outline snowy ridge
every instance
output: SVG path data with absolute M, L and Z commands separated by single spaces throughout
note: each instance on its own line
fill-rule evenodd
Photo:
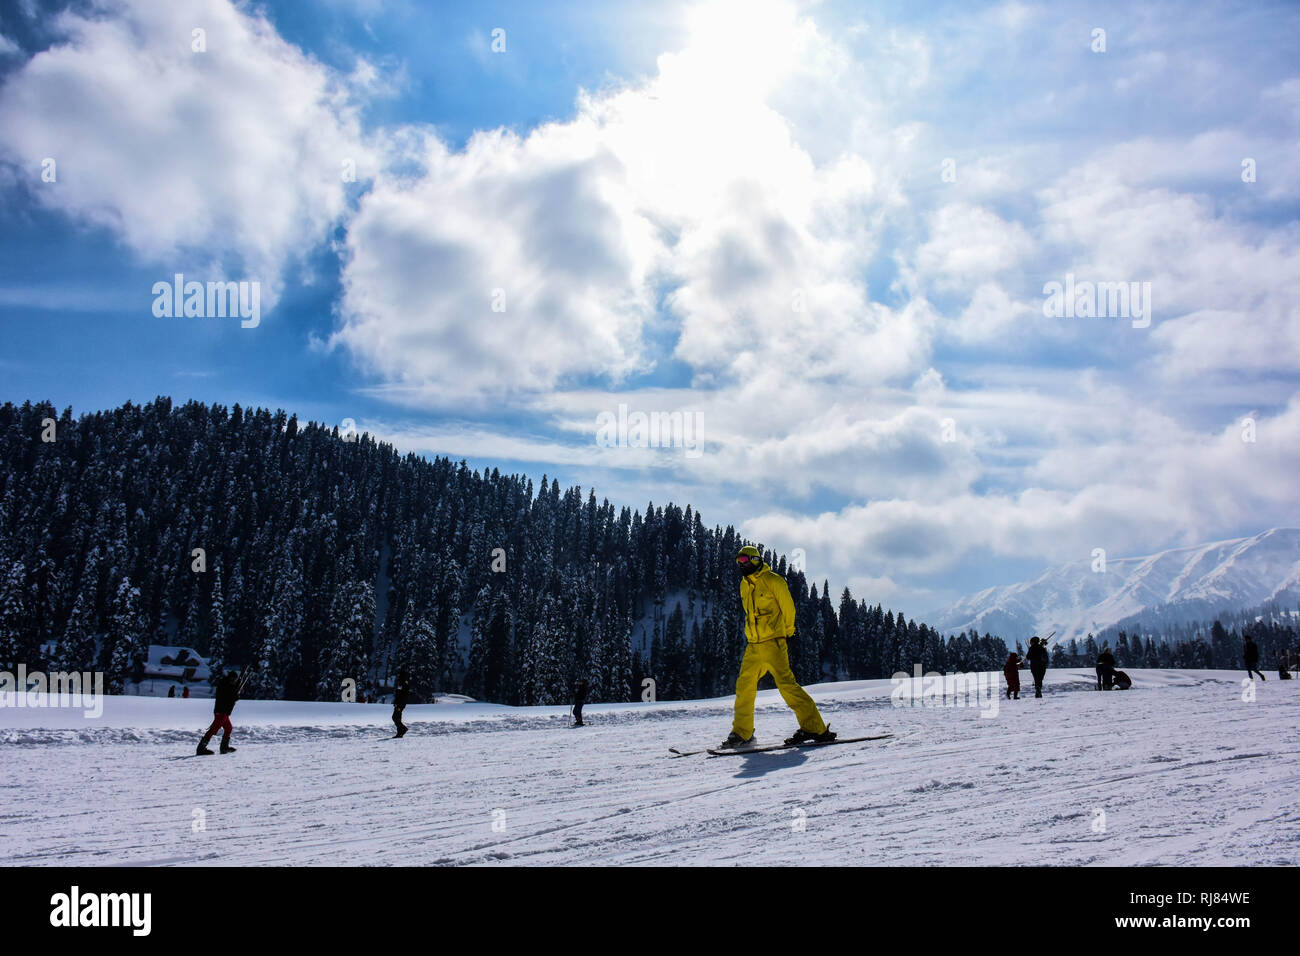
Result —
M 927 617 L 944 634 L 971 629 L 990 632 L 1011 641 L 1056 631 L 1053 643 L 1080 638 L 1159 608 L 1162 622 L 1199 620 L 1225 610 L 1238 610 L 1277 601 L 1300 601 L 1300 528 L 1269 529 L 1256 536 L 1164 551 L 1150 556 L 1109 559 L 1104 573 L 1093 572 L 1091 558 L 1048 569 L 1028 582 L 985 589 Z

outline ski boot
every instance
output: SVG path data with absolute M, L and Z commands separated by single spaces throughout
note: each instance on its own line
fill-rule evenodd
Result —
M 409 728 L 405 725 L 401 725 L 393 737 L 397 738 L 401 738 L 408 732 Z
M 223 739 L 220 746 L 220 753 L 225 754 L 234 752 L 238 749 L 230 745 L 228 739 Z
M 207 748 L 205 740 L 199 744 L 196 750 L 196 755 L 213 755 L 213 751 Z
M 754 739 L 751 735 L 749 739 L 740 737 L 736 732 L 732 731 L 726 739 L 720 744 L 718 749 L 734 749 L 744 747 L 752 743 Z
M 823 733 L 817 734 L 799 728 L 792 737 L 785 739 L 786 746 L 798 746 L 807 743 L 827 743 L 836 739 L 837 735 L 828 728 Z

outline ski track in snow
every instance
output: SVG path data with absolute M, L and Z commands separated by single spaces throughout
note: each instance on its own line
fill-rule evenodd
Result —
M 152 726 L 39 727 L 50 711 L 0 709 L 0 748 L 8 772 L 0 783 L 0 858 L 10 865 L 411 865 L 533 864 L 778 865 L 823 864 L 916 865 L 1296 865 L 1300 860 L 1299 681 L 1262 683 L 1255 702 L 1243 702 L 1238 672 L 1130 670 L 1136 685 L 1130 692 L 1096 693 L 1091 671 L 1050 671 L 1044 700 L 1000 701 L 998 716 L 983 719 L 974 708 L 891 707 L 889 680 L 811 687 L 828 721 L 844 736 L 892 732 L 893 739 L 816 749 L 713 758 L 669 756 L 669 746 L 714 745 L 730 728 L 730 701 L 587 706 L 588 727 L 570 730 L 564 708 L 488 708 L 443 719 L 438 706 L 408 709 L 409 736 L 392 741 L 385 707 L 366 710 L 373 723 L 294 723 L 295 705 L 252 702 L 236 711 L 236 755 L 170 760 L 193 751 L 197 733 L 166 710 L 172 701 L 131 702 L 132 713 L 148 706 Z M 793 730 L 793 719 L 774 692 L 762 692 L 757 717 L 758 736 L 771 742 Z M 245 727 L 237 722 L 280 707 L 288 719 Z M 206 829 L 193 833 L 194 810 L 204 811 Z

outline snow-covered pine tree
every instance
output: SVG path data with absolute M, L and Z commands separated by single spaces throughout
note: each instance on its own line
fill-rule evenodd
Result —
M 1127 634 L 1124 630 L 1120 630 L 1115 642 L 1114 655 L 1116 658 L 1118 667 L 1122 667 L 1130 665 L 1130 651 Z
M 59 670 L 67 672 L 82 672 L 94 670 L 96 666 L 96 639 L 90 605 L 84 594 L 79 594 L 58 645 L 56 656 L 56 665 Z
M 333 640 L 326 652 L 326 657 L 317 686 L 317 700 L 341 700 L 345 680 L 354 680 L 358 694 L 365 693 L 368 687 L 369 654 L 374 634 L 376 615 L 373 584 L 350 581 L 340 587 L 331 606 L 329 618 L 331 623 Z
M 534 627 L 532 642 L 533 664 L 531 701 L 535 704 L 556 704 L 568 702 L 570 695 L 568 676 L 571 670 L 571 647 L 568 640 L 567 624 L 562 615 L 558 598 L 547 596 L 544 600 L 543 611 Z
M 178 645 L 198 649 L 202 641 L 204 610 L 199 579 L 197 575 L 192 575 L 193 579 L 190 586 L 184 615 L 176 634 L 174 643 Z
M 836 658 L 839 664 L 834 679 L 855 679 L 858 670 L 857 653 L 862 640 L 862 625 L 859 605 L 855 602 L 849 589 L 845 587 L 841 594 L 839 607 Z
M 35 664 L 35 660 L 29 661 L 27 647 L 29 641 L 27 636 L 29 615 L 24 568 L 21 562 L 14 560 L 0 565 L 0 666 L 11 673 L 19 663 Z
M 303 579 L 292 544 L 282 552 L 277 564 L 271 598 L 263 621 L 262 640 L 253 672 L 249 679 L 250 694 L 260 699 L 277 700 L 284 698 L 287 684 L 302 667 L 304 622 L 306 597 Z
M 439 664 L 440 657 L 436 629 L 425 617 L 418 615 L 411 606 L 403 624 L 402 646 L 403 652 L 399 659 L 400 665 L 407 668 L 411 682 L 411 688 L 414 700 L 421 703 L 433 701 L 440 686 L 441 674 Z
M 834 605 L 829 596 L 830 587 L 829 581 L 824 579 L 820 600 L 817 605 L 816 611 L 822 622 L 823 639 L 818 645 L 814 679 L 820 680 L 828 674 L 832 679 L 842 668 L 838 652 L 838 621 Z
M 459 562 L 453 557 L 447 556 L 444 561 L 438 602 L 439 610 L 436 626 L 436 684 L 442 688 L 451 688 L 455 683 L 458 674 L 464 671 L 464 662 L 459 639 L 461 623 L 461 609 L 463 577 Z
M 220 559 L 214 565 L 214 580 L 209 617 L 209 625 L 206 642 L 199 650 L 205 650 L 210 672 L 217 675 L 224 667 L 227 640 L 226 629 L 224 587 L 222 581 Z
M 106 671 L 106 688 L 110 693 L 121 694 L 138 658 L 147 653 L 147 647 L 143 647 L 143 624 L 139 609 L 140 594 L 127 577 L 122 577 L 118 583 L 110 614 L 106 644 L 108 660 Z
M 485 584 L 478 593 L 474 606 L 468 669 L 465 678 L 464 692 L 475 700 L 502 701 L 512 700 L 507 683 L 507 659 L 510 655 L 510 611 L 506 594 L 498 589 Z
M 683 610 L 681 603 L 676 603 L 667 618 L 662 645 L 662 665 L 659 669 L 660 686 L 663 699 L 683 699 L 695 695 L 691 649 L 686 641 Z
M 924 672 L 943 672 L 947 670 L 946 649 L 945 644 L 937 630 L 928 626 L 923 628 L 924 637 L 923 642 L 922 664 Z
M 485 674 L 485 693 L 488 700 L 512 701 L 518 699 L 518 657 L 511 652 L 516 632 L 516 617 L 505 590 L 497 589 L 494 593 L 488 633 L 488 653 Z
M 656 695 L 661 699 L 669 699 L 663 688 L 666 682 L 664 676 L 666 665 L 660 622 L 656 620 L 654 624 L 649 647 L 649 653 L 643 662 L 646 669 L 647 675 L 656 681 Z

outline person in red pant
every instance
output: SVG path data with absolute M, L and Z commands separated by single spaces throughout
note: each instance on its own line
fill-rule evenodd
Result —
M 238 698 L 240 688 L 238 671 L 232 670 L 224 675 L 219 682 L 216 689 L 214 708 L 214 720 L 204 735 L 196 751 L 196 755 L 211 755 L 212 751 L 207 748 L 208 741 L 219 730 L 224 731 L 219 751 L 224 754 L 237 750 L 229 744 L 233 728 L 230 719 L 230 715 Z
M 1015 652 L 1011 652 L 1004 666 L 1004 674 L 1007 684 L 1007 698 L 1011 700 L 1014 693 L 1014 699 L 1019 699 L 1020 682 L 1018 670 L 1023 666 L 1020 658 Z

